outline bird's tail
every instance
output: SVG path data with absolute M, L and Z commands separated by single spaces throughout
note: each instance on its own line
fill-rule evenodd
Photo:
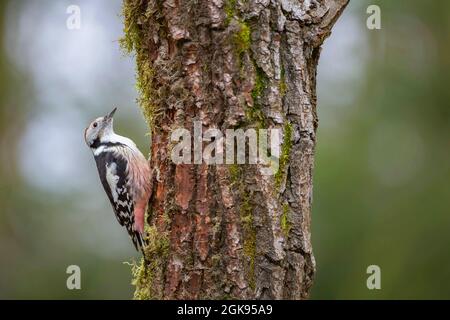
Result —
M 148 246 L 149 242 L 146 236 L 138 231 L 135 232 L 136 243 L 134 240 L 133 243 L 135 244 L 136 250 L 142 252 L 146 264 L 148 264 L 150 261 L 146 254 L 145 249 Z

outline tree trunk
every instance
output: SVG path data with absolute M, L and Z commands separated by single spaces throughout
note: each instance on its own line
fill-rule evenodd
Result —
M 147 220 L 149 244 L 146 250 L 147 260 L 133 267 L 136 299 L 303 299 L 308 297 L 316 268 L 311 246 L 310 219 L 312 196 L 312 174 L 317 125 L 316 102 L 316 71 L 322 42 L 329 35 L 332 26 L 349 0 L 125 0 L 123 10 L 125 37 L 120 41 L 125 50 L 136 55 L 137 83 L 140 93 L 139 101 L 152 132 L 150 162 L 153 169 L 153 194 L 150 201 Z M 172 147 L 171 134 L 175 128 L 186 128 L 193 133 L 195 121 L 200 121 L 202 129 L 216 128 L 223 132 L 227 129 L 280 129 L 282 133 L 281 153 L 278 173 L 264 176 L 262 164 L 175 164 L 171 158 Z

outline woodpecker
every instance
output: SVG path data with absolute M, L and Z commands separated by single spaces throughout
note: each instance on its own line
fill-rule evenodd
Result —
M 84 134 L 86 143 L 93 153 L 96 163 L 101 182 L 112 206 L 116 217 L 121 226 L 126 228 L 137 251 L 144 248 L 144 217 L 146 208 L 151 194 L 150 171 L 149 163 L 139 150 L 134 142 L 128 138 L 116 134 L 113 129 L 113 116 L 117 109 L 115 107 L 108 115 L 95 119 L 85 130 Z

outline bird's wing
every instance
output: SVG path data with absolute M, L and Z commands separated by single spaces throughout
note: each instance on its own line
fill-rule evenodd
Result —
M 118 153 L 112 150 L 103 152 L 95 156 L 100 179 L 113 208 L 116 217 L 119 223 L 126 228 L 137 250 L 139 250 L 138 247 L 143 247 L 143 242 L 142 235 L 135 229 L 134 204 L 133 198 L 127 179 L 127 169 L 128 165 L 127 160 Z

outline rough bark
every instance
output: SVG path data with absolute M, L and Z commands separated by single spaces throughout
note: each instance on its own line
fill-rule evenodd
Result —
M 153 195 L 149 203 L 148 222 L 149 244 L 146 253 L 150 260 L 134 267 L 135 298 L 187 299 L 229 298 L 246 299 L 306 299 L 314 277 L 315 265 L 311 244 L 310 219 L 312 196 L 312 175 L 317 124 L 316 103 L 316 71 L 322 42 L 330 34 L 332 26 L 349 0 L 165 0 L 125 0 L 123 9 L 125 32 L 122 44 L 126 50 L 136 54 L 138 88 L 141 94 L 140 103 L 152 131 L 151 164 L 153 171 Z M 217 128 L 223 131 L 235 128 L 280 128 L 283 133 L 279 173 L 273 176 L 261 175 L 261 165 L 209 165 L 203 164 L 175 165 L 169 156 L 174 143 L 169 141 L 172 130 L 181 127 L 193 130 L 193 121 L 201 121 L 203 129 Z

